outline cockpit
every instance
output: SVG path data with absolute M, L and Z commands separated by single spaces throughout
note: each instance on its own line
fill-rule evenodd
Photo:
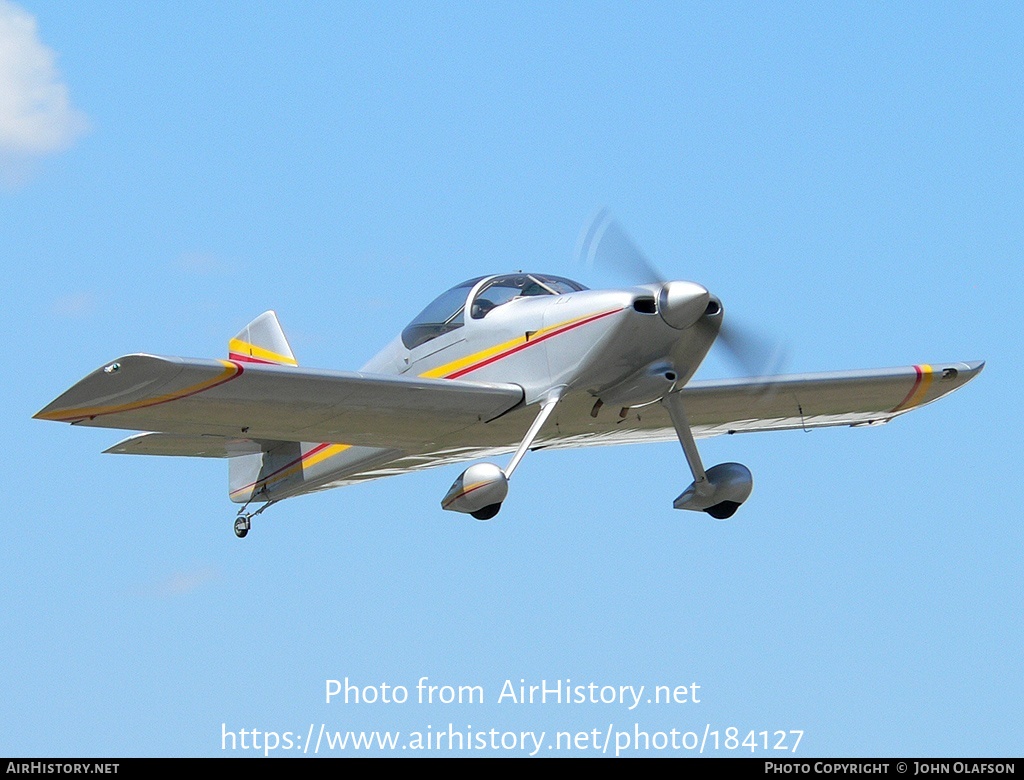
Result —
M 588 289 L 577 282 L 561 277 L 537 274 L 519 273 L 490 277 L 480 277 L 466 281 L 448 290 L 433 301 L 402 331 L 401 339 L 407 349 L 412 349 L 437 337 L 463 326 L 467 307 L 473 320 L 483 319 L 495 309 L 520 299 L 539 296 L 556 296 Z

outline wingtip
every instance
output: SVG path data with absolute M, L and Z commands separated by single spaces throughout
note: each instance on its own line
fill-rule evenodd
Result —
M 953 364 L 953 366 L 961 375 L 964 382 L 972 380 L 984 369 L 987 361 L 981 360 L 976 361 L 965 361 L 958 364 Z
M 54 406 L 56 404 L 52 403 L 32 415 L 32 419 L 54 421 L 59 414 L 61 408 Z

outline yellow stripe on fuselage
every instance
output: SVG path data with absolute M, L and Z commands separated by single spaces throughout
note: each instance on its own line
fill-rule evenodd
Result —
M 559 330 L 569 328 L 578 323 L 605 316 L 618 310 L 586 315 L 561 322 L 534 332 L 528 336 L 518 337 L 428 370 L 418 376 L 425 378 L 441 378 L 461 372 L 478 363 L 483 363 L 494 357 Z M 232 492 L 232 497 L 251 489 L 254 493 L 300 470 L 314 465 L 349 449 L 351 445 L 340 445 L 336 444 L 319 451 L 280 472 Z M 478 483 L 463 489 L 452 501 L 481 486 L 486 483 Z M 232 351 L 238 351 L 236 345 L 247 348 L 252 346 L 233 339 L 229 346 Z M 253 357 L 261 357 L 255 351 Z M 263 350 L 267 354 L 273 354 Z
M 530 334 L 529 339 L 524 335 L 475 353 L 455 360 L 427 371 L 418 375 L 423 378 L 441 378 L 460 371 L 476 363 L 485 361 L 492 357 L 505 351 L 513 349 L 531 341 L 537 340 L 553 331 L 568 327 L 574 324 L 594 317 L 594 314 L 588 314 L 583 316 L 561 322 L 538 330 Z
M 313 466 L 346 450 L 350 449 L 352 445 L 340 444 L 333 444 L 310 455 L 305 456 L 291 466 L 249 485 L 237 489 L 231 492 L 231 497 L 248 492 L 255 493 L 283 479 Z
M 473 364 L 487 359 L 506 350 L 511 349 L 526 342 L 526 337 L 519 337 L 456 360 L 419 374 L 423 378 L 440 378 Z

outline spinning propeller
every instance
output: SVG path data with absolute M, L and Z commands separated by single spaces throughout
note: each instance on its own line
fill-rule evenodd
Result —
M 707 305 L 721 305 L 702 287 L 692 282 L 668 280 L 643 253 L 607 209 L 601 208 L 586 225 L 580 236 L 576 252 L 578 262 L 585 263 L 588 268 L 601 268 L 612 272 L 632 284 L 661 285 L 658 297 L 659 311 L 669 324 L 682 328 L 695 322 L 695 327 L 714 327 L 698 319 Z M 726 322 L 724 318 L 714 344 L 721 345 L 723 354 L 741 376 L 769 376 L 779 372 L 786 359 L 786 351 L 781 343 L 734 322 Z M 691 309 L 699 300 L 698 290 L 703 290 L 705 297 L 696 318 L 689 319 Z M 683 325 L 670 319 L 677 310 L 681 312 L 680 321 L 690 320 Z

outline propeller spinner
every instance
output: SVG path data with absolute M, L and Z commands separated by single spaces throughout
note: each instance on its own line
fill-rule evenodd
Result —
M 668 280 L 645 255 L 606 208 L 601 208 L 585 226 L 577 246 L 577 258 L 591 268 L 602 268 L 628 280 L 631 284 L 660 285 L 656 300 L 658 312 L 664 321 L 674 328 L 682 330 L 699 323 L 709 306 L 721 307 L 720 302 L 701 285 L 694 282 Z M 762 376 L 777 372 L 784 361 L 785 351 L 780 344 L 749 329 L 723 319 L 716 343 L 741 375 Z

